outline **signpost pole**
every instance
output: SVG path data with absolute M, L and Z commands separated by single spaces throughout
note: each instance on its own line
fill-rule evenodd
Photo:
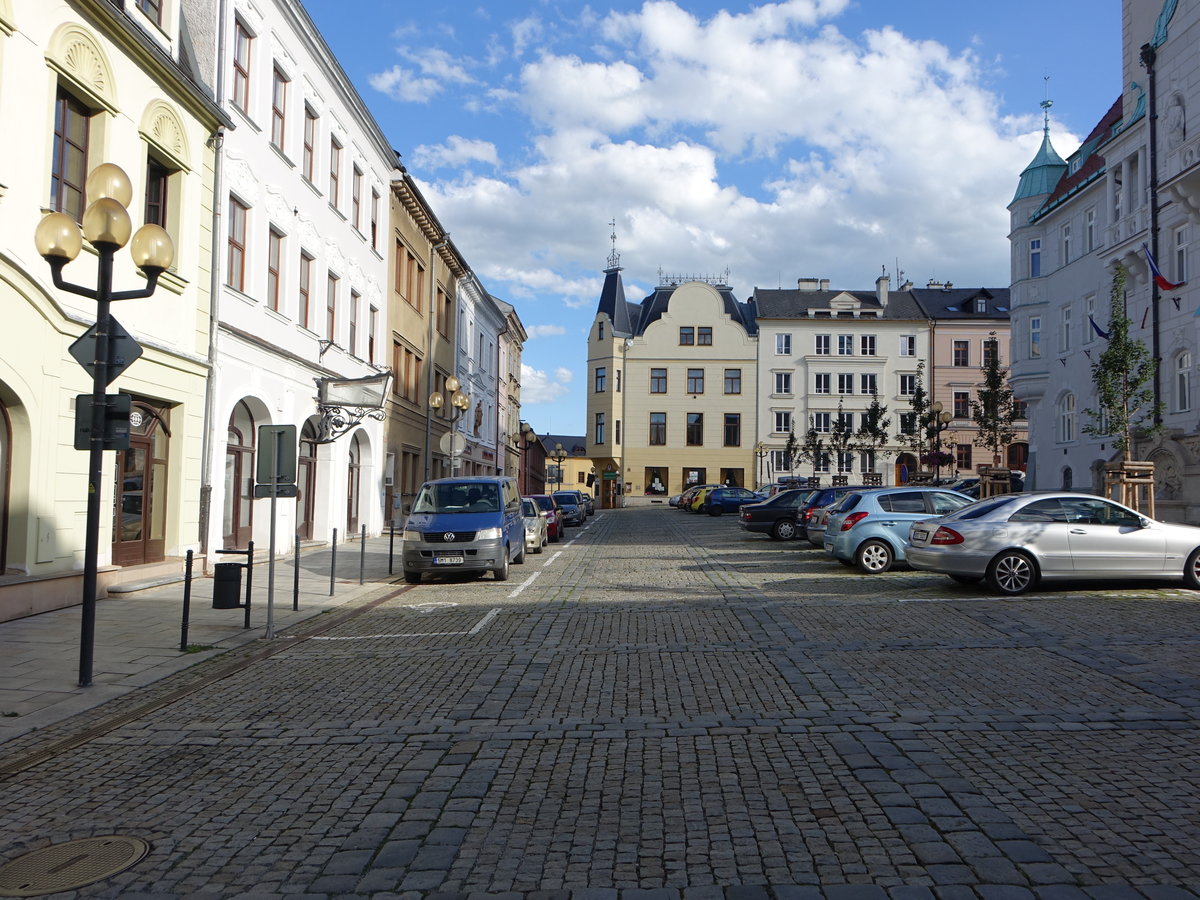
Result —
M 270 497 L 270 514 L 268 572 L 267 620 L 266 636 L 268 640 L 274 640 L 273 605 L 275 578 L 276 532 L 276 519 L 279 479 L 280 455 L 282 451 L 282 432 L 276 429 L 273 435 L 274 443 L 272 462 L 272 476 L 271 480 L 272 490 Z

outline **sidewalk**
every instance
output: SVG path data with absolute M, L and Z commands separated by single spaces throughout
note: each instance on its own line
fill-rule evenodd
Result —
M 268 610 L 268 561 L 259 557 L 254 564 L 250 629 L 244 629 L 245 609 L 216 610 L 212 609 L 213 578 L 193 577 L 187 642 L 194 652 L 180 652 L 184 583 L 180 582 L 97 601 L 92 684 L 86 688 L 78 686 L 82 607 L 74 606 L 0 624 L 0 743 L 95 707 L 235 647 L 265 638 Z M 275 635 L 299 622 L 354 601 L 370 599 L 403 584 L 399 542 L 395 547 L 394 574 L 388 574 L 389 538 L 386 534 L 366 541 L 365 555 L 358 540 L 337 546 L 334 596 L 330 597 L 330 548 L 314 548 L 300 557 L 299 611 L 293 611 L 294 558 L 276 558 L 272 618 Z M 217 562 L 244 561 L 242 555 L 220 555 Z M 358 582 L 362 562 L 364 585 Z M 243 569 L 242 596 L 244 601 L 245 574 Z

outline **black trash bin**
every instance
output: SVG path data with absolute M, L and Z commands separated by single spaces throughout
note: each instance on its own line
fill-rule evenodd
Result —
M 214 567 L 213 601 L 212 608 L 217 609 L 234 609 L 241 608 L 241 580 L 242 564 L 236 563 L 217 563 Z

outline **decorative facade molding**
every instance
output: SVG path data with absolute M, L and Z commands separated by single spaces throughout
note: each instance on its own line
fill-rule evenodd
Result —
M 16 24 L 11 5 L 11 0 L 0 0 L 0 33 L 10 35 L 16 31 Z
M 69 22 L 60 25 L 52 37 L 46 55 L 47 64 L 66 78 L 90 100 L 95 104 L 114 114 L 118 111 L 114 77 L 111 65 L 99 42 L 87 29 L 76 23 Z
M 154 100 L 148 104 L 143 114 L 140 127 L 141 136 L 180 169 L 184 171 L 191 171 L 190 152 L 188 145 L 187 136 L 182 119 L 174 108 L 164 100 Z

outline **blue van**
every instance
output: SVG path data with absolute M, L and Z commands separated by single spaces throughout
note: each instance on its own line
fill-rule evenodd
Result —
M 496 581 L 508 580 L 510 561 L 521 565 L 525 560 L 525 535 L 521 499 L 514 477 L 473 476 L 444 478 L 424 483 L 417 494 L 403 532 L 403 564 L 405 581 L 411 584 L 420 583 L 423 573 L 491 571 Z

